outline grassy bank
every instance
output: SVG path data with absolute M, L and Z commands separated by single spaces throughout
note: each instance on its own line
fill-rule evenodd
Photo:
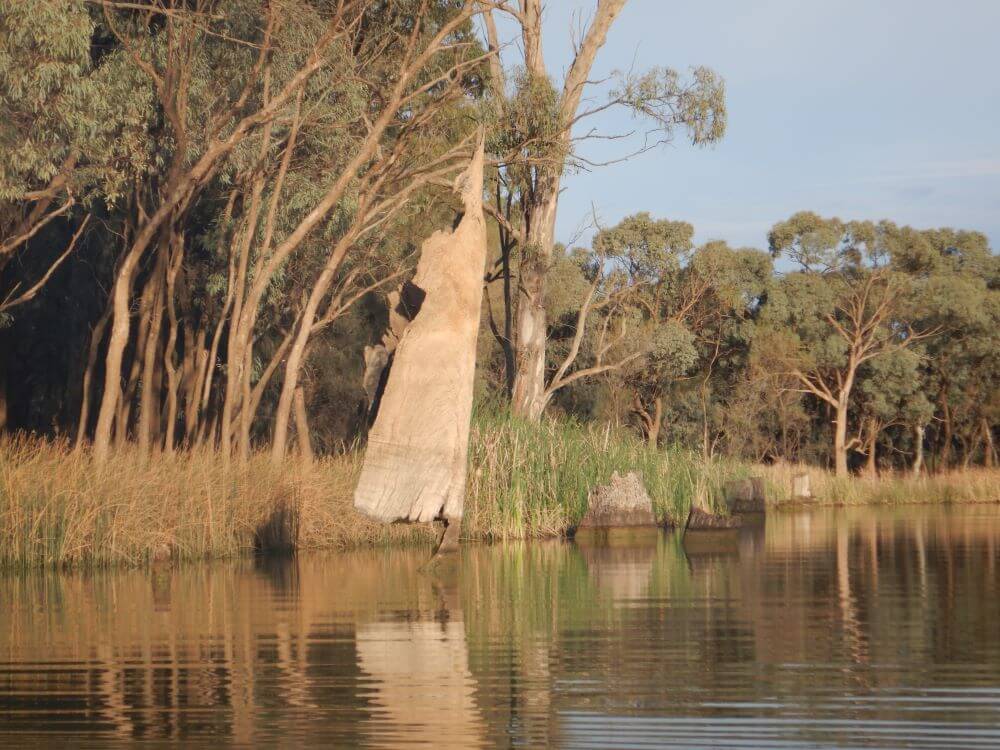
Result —
M 432 542 L 435 531 L 429 526 L 379 525 L 355 512 L 351 498 L 360 464 L 360 453 L 328 458 L 304 466 L 295 456 L 276 469 L 265 455 L 256 455 L 245 465 L 224 462 L 218 453 L 206 450 L 145 457 L 131 445 L 114 454 L 103 466 L 97 466 L 86 452 L 73 452 L 67 444 L 23 437 L 0 440 L 0 566 L 141 564 L 158 559 L 195 559 L 285 548 L 311 549 Z M 474 424 L 464 538 L 496 540 L 562 534 L 582 516 L 590 488 L 609 479 L 613 471 L 640 471 L 663 521 L 675 521 L 683 517 L 694 494 L 717 498 L 726 479 L 746 474 L 739 465 L 722 462 L 704 463 L 686 451 L 653 451 L 630 436 L 559 421 L 533 425 L 481 413 Z
M 360 453 L 328 458 L 304 466 L 295 456 L 274 468 L 266 455 L 256 455 L 245 465 L 224 462 L 219 454 L 207 450 L 146 457 L 129 446 L 98 467 L 86 452 L 73 452 L 66 444 L 25 438 L 0 439 L 0 567 L 19 568 L 52 565 L 142 564 L 158 559 L 190 559 L 231 556 L 257 550 L 341 548 L 432 542 L 435 531 L 429 526 L 381 525 L 354 511 L 351 496 L 360 465 Z M 802 468 L 782 465 L 757 468 L 727 460 L 707 461 L 683 449 L 652 450 L 630 435 L 554 419 L 535 425 L 481 412 L 474 423 L 464 538 L 497 540 L 562 534 L 582 517 L 589 489 L 608 480 L 613 472 L 638 471 L 645 481 L 660 521 L 677 522 L 685 517 L 693 497 L 700 496 L 719 507 L 726 481 L 764 473 L 771 498 L 779 501 L 790 496 L 792 476 Z M 980 471 L 925 479 L 837 480 L 826 472 L 810 469 L 816 502 L 1000 501 L 1000 473 Z
M 874 478 L 859 476 L 840 478 L 821 468 L 782 463 L 769 466 L 761 466 L 753 472 L 764 477 L 768 485 L 768 497 L 778 505 L 791 498 L 793 477 L 804 472 L 809 474 L 813 503 L 845 505 L 884 504 L 1000 502 L 1000 470 L 978 468 L 917 477 L 907 474 L 887 474 Z

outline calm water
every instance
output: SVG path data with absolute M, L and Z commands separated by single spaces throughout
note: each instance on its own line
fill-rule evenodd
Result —
M 371 552 L 193 566 L 179 570 L 0 578 L 0 747 L 33 744 L 105 747 L 120 741 L 175 741 L 186 746 L 242 744 L 345 747 L 455 746 L 670 747 L 1000 747 L 1000 506 L 982 506 L 814 511 L 770 516 L 765 526 L 744 529 L 737 540 L 685 550 L 678 537 L 664 534 L 607 544 L 540 543 L 467 548 L 457 563 L 430 577 L 417 571 L 427 552 Z

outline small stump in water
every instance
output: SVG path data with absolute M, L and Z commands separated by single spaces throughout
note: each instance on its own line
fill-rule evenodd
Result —
M 762 513 L 766 512 L 766 501 L 764 487 L 764 480 L 760 478 L 753 478 L 727 483 L 725 487 L 726 501 L 730 514 Z
M 722 531 L 739 529 L 742 524 L 741 518 L 734 516 L 723 516 L 711 513 L 692 504 L 686 524 L 686 531 Z
M 694 554 L 706 555 L 723 554 L 738 554 L 738 534 L 743 522 L 740 516 L 723 516 L 709 512 L 696 504 L 693 504 L 689 513 L 682 542 L 686 553 L 690 556 Z
M 614 472 L 608 484 L 594 488 L 589 494 L 587 511 L 577 529 L 594 529 L 657 526 L 652 507 L 652 502 L 639 475 L 635 471 L 622 475 Z

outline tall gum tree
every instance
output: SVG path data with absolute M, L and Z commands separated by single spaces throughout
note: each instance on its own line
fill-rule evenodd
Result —
M 505 283 L 505 326 L 500 343 L 505 349 L 513 413 L 537 421 L 546 405 L 546 342 L 549 320 L 546 307 L 546 277 L 553 264 L 556 216 L 563 175 L 568 165 L 586 166 L 588 162 L 576 152 L 581 142 L 591 137 L 607 137 L 594 131 L 580 135 L 585 119 L 617 107 L 624 107 L 652 121 L 658 134 L 653 143 L 669 140 L 678 127 L 686 128 L 694 144 L 712 143 L 722 137 L 725 129 L 724 85 L 710 69 L 696 68 L 690 82 L 685 81 L 673 70 L 659 67 L 637 76 L 620 74 L 606 102 L 592 103 L 584 99 L 596 57 L 627 0 L 597 0 L 591 21 L 574 45 L 574 56 L 558 90 L 549 77 L 543 54 L 543 0 L 520 0 L 517 10 L 507 8 L 518 24 L 524 65 L 509 85 L 499 59 L 500 41 L 491 12 L 485 14 L 488 43 L 499 57 L 491 69 L 491 86 L 497 106 L 497 127 L 491 144 L 498 167 L 493 205 L 487 207 L 501 225 L 501 258 L 497 264 L 510 274 L 509 252 L 516 246 L 520 252 L 516 297 Z
M 906 317 L 913 280 L 890 266 L 884 235 L 870 222 L 843 222 L 837 218 L 825 219 L 811 212 L 803 212 L 773 226 L 768 238 L 773 255 L 788 255 L 802 270 L 787 274 L 773 289 L 762 317 L 767 334 L 757 336 L 757 351 L 777 369 L 794 378 L 799 390 L 827 403 L 832 411 L 834 431 L 833 451 L 836 476 L 848 475 L 848 451 L 854 441 L 848 441 L 852 396 L 860 367 L 868 361 L 906 348 L 932 334 L 932 330 L 916 329 Z
M 105 460 L 110 450 L 114 423 L 122 400 L 121 377 L 124 355 L 130 339 L 131 327 L 130 301 L 133 278 L 142 258 L 164 229 L 179 221 L 194 199 L 216 173 L 222 160 L 261 126 L 273 121 L 321 66 L 333 41 L 344 36 L 352 26 L 343 3 L 333 14 L 299 66 L 273 95 L 262 100 L 254 95 L 272 54 L 271 39 L 276 13 L 273 5 L 265 14 L 265 24 L 250 45 L 257 52 L 243 84 L 219 97 L 219 104 L 204 126 L 201 148 L 193 152 L 187 149 L 191 136 L 188 120 L 189 86 L 198 52 L 208 36 L 226 32 L 205 28 L 207 2 L 198 2 L 184 13 L 157 2 L 143 7 L 140 18 L 110 2 L 100 3 L 108 27 L 152 85 L 176 145 L 155 200 L 119 262 L 111 292 L 111 315 L 105 364 L 105 380 L 93 440 L 93 455 L 98 462 Z M 153 51 L 142 36 L 136 36 L 152 18 L 161 19 L 166 28 L 162 50 Z

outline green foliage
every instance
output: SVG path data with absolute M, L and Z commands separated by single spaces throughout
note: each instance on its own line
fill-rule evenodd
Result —
M 661 522 L 678 524 L 685 520 L 693 498 L 700 494 L 721 510 L 723 506 L 725 481 L 746 476 L 748 468 L 728 460 L 704 461 L 685 448 L 651 449 L 630 434 L 604 426 L 588 426 L 571 419 L 546 420 L 538 424 L 516 419 L 487 404 L 480 404 L 475 415 L 470 459 L 473 469 L 469 487 L 463 532 L 476 538 L 505 539 L 561 534 L 580 521 L 585 511 L 589 490 L 610 480 L 612 472 L 638 471 L 653 501 L 655 514 Z
M 127 179 L 146 170 L 151 153 L 145 137 L 151 112 L 152 95 L 122 51 L 114 51 L 95 62 L 91 47 L 97 28 L 87 4 L 80 0 L 40 0 L 28 4 L 17 0 L 1 0 L 0 5 L 0 133 L 0 201 L 17 201 L 27 192 L 40 189 L 57 174 L 72 154 L 78 160 L 70 179 L 70 187 L 80 194 L 97 188 L 111 201 L 119 195 Z
M 513 93 L 506 102 L 493 104 L 500 107 L 493 114 L 493 126 L 488 146 L 490 151 L 501 154 L 518 154 L 523 168 L 530 169 L 532 163 L 542 162 L 560 164 L 565 157 L 564 127 L 559 118 L 559 95 L 550 79 L 546 76 L 533 75 L 523 69 L 517 71 L 513 79 Z
M 933 414 L 933 406 L 922 389 L 921 374 L 922 353 L 915 349 L 903 349 L 872 360 L 866 365 L 862 373 L 858 396 L 863 414 L 873 417 L 883 423 L 900 422 L 905 425 L 923 425 L 929 422 Z
M 690 81 L 685 81 L 675 69 L 655 67 L 636 77 L 619 76 L 619 85 L 612 91 L 611 99 L 622 103 L 637 114 L 650 118 L 659 125 L 665 137 L 670 138 L 678 125 L 685 127 L 694 145 L 707 145 L 719 141 L 725 134 L 727 119 L 724 80 L 707 67 L 692 68 Z
M 624 266 L 631 276 L 644 282 L 657 282 L 677 274 L 683 261 L 692 248 L 693 226 L 686 222 L 653 219 L 649 213 L 644 212 L 624 218 L 616 227 L 601 230 L 594 236 L 593 247 L 596 253 L 612 259 Z

